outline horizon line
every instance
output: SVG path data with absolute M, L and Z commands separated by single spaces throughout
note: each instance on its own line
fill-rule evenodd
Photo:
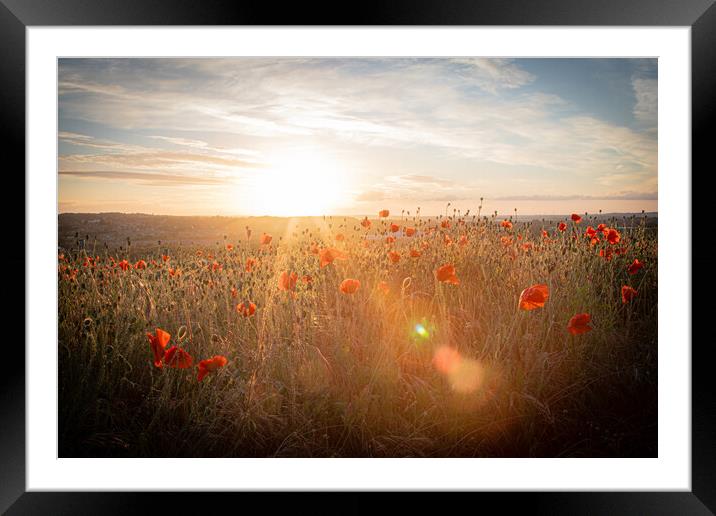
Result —
M 136 212 L 121 212 L 117 211 L 103 212 L 74 212 L 66 211 L 57 213 L 58 217 L 62 215 L 135 215 L 165 217 L 178 217 L 229 218 L 275 218 L 280 219 L 303 218 L 342 217 L 357 217 L 382 218 L 376 215 L 362 214 L 334 214 L 312 215 L 278 215 L 262 214 L 258 215 L 240 214 L 234 214 L 230 215 L 224 214 L 193 214 L 183 215 L 156 213 Z M 560 213 L 526 214 L 499 214 L 495 215 L 493 211 L 488 214 L 480 214 L 480 217 L 501 217 L 505 216 L 510 217 L 569 217 L 572 213 Z M 599 216 L 616 215 L 658 215 L 658 210 L 654 211 L 640 210 L 642 211 L 613 211 L 600 213 L 578 212 L 572 212 L 581 215 L 595 215 Z M 430 217 L 446 216 L 442 214 L 430 215 L 419 215 L 415 214 L 409 216 Z M 477 214 L 465 215 L 460 216 L 477 216 Z M 393 218 L 392 215 L 386 218 Z

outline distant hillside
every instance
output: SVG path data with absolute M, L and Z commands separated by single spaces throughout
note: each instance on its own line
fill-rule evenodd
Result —
M 251 230 L 254 242 L 263 231 L 272 235 L 277 239 L 303 231 L 312 231 L 320 227 L 328 227 L 335 232 L 348 231 L 360 222 L 360 217 L 303 217 L 293 218 L 277 217 L 179 216 L 115 213 L 63 213 L 58 216 L 58 246 L 67 249 L 76 247 L 78 240 L 83 240 L 87 246 L 93 246 L 97 249 L 105 246 L 113 252 L 121 247 L 125 249 L 129 238 L 134 249 L 156 246 L 160 241 L 162 246 L 183 245 L 210 245 L 226 241 L 232 243 L 245 242 L 247 225 Z M 633 215 L 641 218 L 642 214 L 621 214 L 600 214 L 596 222 L 616 220 L 622 225 L 628 225 Z M 516 221 L 544 220 L 546 225 L 552 225 L 567 216 L 546 215 L 542 216 L 516 216 Z M 655 227 L 657 223 L 657 213 L 648 213 L 646 225 Z M 423 219 L 436 219 L 436 217 L 423 217 Z
M 263 231 L 277 238 L 287 235 L 290 223 L 292 232 L 315 228 L 321 225 L 330 224 L 334 227 L 359 223 L 357 219 L 340 217 L 334 217 L 329 221 L 321 217 L 303 217 L 296 219 L 276 217 L 174 216 L 114 213 L 65 213 L 58 216 L 58 238 L 60 247 L 75 247 L 78 238 L 115 248 L 121 246 L 125 246 L 129 237 L 133 246 L 152 246 L 161 241 L 162 245 L 209 245 L 226 240 L 230 242 L 246 241 L 246 226 L 252 230 L 252 239 L 256 240 Z

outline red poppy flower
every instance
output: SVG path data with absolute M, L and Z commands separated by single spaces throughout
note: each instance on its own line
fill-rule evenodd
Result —
M 611 244 L 615 244 L 619 242 L 621 238 L 620 234 L 616 229 L 610 228 L 607 233 L 606 236 L 607 241 Z
M 246 264 L 245 266 L 245 270 L 247 273 L 252 271 L 254 265 L 255 267 L 256 263 L 256 260 L 252 258 L 247 258 Z
M 215 355 L 214 357 L 200 361 L 198 365 L 199 372 L 197 377 L 198 381 L 202 381 L 203 379 L 208 373 L 213 372 L 222 367 L 226 365 L 228 361 L 224 356 L 219 355 Z
M 339 287 L 340 291 L 346 294 L 353 294 L 359 289 L 360 285 L 360 281 L 356 279 L 349 278 L 342 281 Z
M 513 223 L 511 221 L 507 220 L 503 220 L 500 224 L 502 228 L 510 229 L 513 227 Z
M 372 224 L 370 220 L 366 216 L 361 223 L 362 226 L 367 229 L 368 228 L 370 228 Z
M 166 262 L 170 260 L 170 257 L 167 255 L 162 255 L 162 259 L 165 263 Z
M 566 230 L 567 226 L 564 222 L 560 222 L 558 225 L 558 230 L 562 232 L 563 232 Z
M 125 259 L 118 263 L 117 266 L 121 268 L 124 271 L 126 271 L 130 266 L 129 262 Z
M 392 223 L 391 222 L 390 231 L 394 233 L 395 233 L 399 231 L 400 227 L 398 224 Z
M 414 258 L 417 258 L 421 256 L 422 254 L 421 252 L 416 249 L 411 249 L 410 252 L 410 256 Z
M 611 261 L 613 252 L 611 248 L 607 248 L 606 250 L 604 249 L 600 249 L 599 254 L 599 256 L 605 259 L 605 261 Z
M 453 242 L 449 235 L 445 234 L 443 236 L 443 242 L 445 246 L 448 246 L 452 244 Z
M 137 269 L 146 269 L 147 265 L 145 261 L 140 259 L 140 260 L 135 263 L 134 268 Z
M 585 232 L 586 237 L 592 239 L 597 235 L 597 230 L 595 230 L 592 226 L 588 226 Z
M 440 225 L 441 225 L 441 227 L 445 229 L 450 228 L 450 221 L 446 219 L 447 220 L 443 220 Z
M 242 302 L 236 306 L 236 311 L 244 317 L 248 317 L 254 315 L 256 309 L 256 305 L 251 302 L 245 302 L 247 303 Z
M 525 310 L 531 310 L 543 307 L 549 296 L 549 290 L 546 284 L 539 284 L 526 288 L 521 292 L 519 300 L 519 308 Z
M 171 277 L 180 276 L 181 274 L 181 270 L 177 268 L 168 268 L 168 272 Z
M 388 254 L 389 258 L 392 263 L 397 263 L 399 262 L 401 257 L 399 253 L 395 251 L 390 251 Z
M 500 239 L 503 246 L 508 247 L 512 245 L 513 244 L 513 240 L 512 237 L 508 236 L 502 236 L 501 239 Z
M 575 213 L 574 213 L 572 214 L 571 215 L 571 220 L 577 224 L 578 224 L 581 222 L 582 218 L 581 216 Z
M 387 244 L 392 244 L 396 241 L 395 237 L 391 236 L 387 236 L 385 241 L 386 241 Z
M 543 229 L 541 231 L 541 235 L 543 239 L 548 239 L 549 237 L 549 235 L 547 231 Z
M 284 271 L 279 278 L 279 290 L 286 291 L 294 291 L 295 289 L 298 276 L 295 272 L 290 272 Z
M 411 237 L 415 235 L 416 233 L 416 229 L 413 227 L 406 227 L 405 230 L 405 234 L 407 237 Z
M 638 293 L 635 289 L 630 286 L 624 285 L 621 289 L 621 294 L 623 303 L 625 304 L 631 301 Z
M 597 226 L 597 231 L 601 232 L 605 235 L 606 235 L 608 231 L 608 227 L 606 226 L 607 225 L 602 223 Z
M 458 244 L 462 247 L 468 244 L 468 239 L 466 235 L 461 235 L 458 241 Z
M 389 210 L 382 210 L 380 211 L 379 212 L 379 217 L 384 218 L 388 217 L 389 215 Z
M 170 368 L 186 369 L 191 367 L 193 363 L 193 358 L 184 350 L 176 346 L 172 346 L 164 352 L 164 361 Z
M 160 368 L 162 367 L 162 359 L 164 354 L 164 350 L 170 339 L 170 334 L 159 328 L 155 328 L 155 336 L 147 332 L 147 336 L 150 342 L 150 348 L 154 356 L 154 366 Z
M 629 265 L 627 270 L 629 274 L 634 275 L 632 274 L 637 274 L 643 267 L 643 263 L 641 262 L 637 259 L 635 259 L 632 264 Z
M 436 277 L 438 281 L 453 284 L 457 286 L 460 282 L 456 275 L 455 267 L 451 264 L 445 264 L 437 269 L 435 272 Z
M 576 335 L 585 333 L 592 330 L 592 329 L 589 325 L 591 318 L 590 314 L 586 313 L 581 313 L 573 316 L 568 322 L 567 329 L 572 335 Z
M 341 251 L 335 248 L 324 248 L 319 251 L 320 265 L 321 268 L 333 263 L 334 260 L 348 260 L 348 255 Z
M 210 266 L 211 270 L 214 271 L 218 271 L 222 270 L 223 266 L 219 263 L 216 261 L 214 261 Z
M 377 285 L 378 290 L 379 290 L 385 295 L 389 294 L 390 289 L 388 283 L 385 281 L 380 281 Z
M 272 240 L 272 236 L 270 234 L 264 233 L 263 233 L 260 238 L 260 245 L 266 245 L 270 244 Z

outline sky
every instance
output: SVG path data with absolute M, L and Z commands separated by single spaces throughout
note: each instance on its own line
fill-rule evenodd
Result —
M 517 215 L 657 211 L 657 60 L 651 59 L 519 59 L 461 58 L 257 58 L 59 59 L 58 86 L 58 200 L 60 212 L 121 212 L 175 215 L 375 215 L 382 209 L 432 215 L 455 209 Z

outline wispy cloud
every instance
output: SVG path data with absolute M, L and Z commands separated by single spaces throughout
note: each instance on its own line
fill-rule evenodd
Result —
M 489 58 L 454 58 L 450 61 L 459 67 L 463 67 L 460 71 L 463 78 L 485 91 L 495 94 L 504 89 L 515 89 L 530 83 L 536 79 L 534 75 L 520 68 L 509 59 Z
M 373 202 L 386 200 L 435 201 L 448 201 L 458 199 L 467 199 L 475 196 L 475 190 L 468 184 L 459 184 L 454 181 L 433 176 L 414 174 L 387 176 L 383 182 L 374 184 L 372 188 L 358 193 L 355 197 L 356 202 Z
M 634 115 L 637 120 L 649 128 L 656 128 L 657 122 L 658 88 L 657 80 L 652 78 L 633 77 L 632 83 L 636 98 L 636 103 L 634 109 Z
M 82 171 L 59 171 L 60 176 L 72 176 L 80 178 L 93 179 L 102 179 L 127 182 L 125 181 L 135 182 L 151 186 L 164 186 L 168 184 L 181 185 L 220 185 L 225 184 L 225 180 L 221 178 L 215 178 L 203 176 L 196 176 L 159 173 L 124 171 L 109 171 L 86 170 Z
M 386 178 L 387 180 L 397 184 L 416 185 L 420 186 L 427 185 L 434 185 L 442 187 L 455 186 L 456 184 L 454 181 L 442 178 L 431 176 L 415 174 L 406 174 L 408 175 L 394 176 L 390 176 Z
M 197 165 L 242 168 L 256 168 L 261 166 L 255 163 L 243 160 L 213 155 L 153 149 L 141 152 L 92 154 L 77 154 L 60 156 L 60 164 L 85 163 L 124 166 L 158 168 L 156 167 L 172 168 L 178 166 L 184 166 L 188 164 Z
M 249 152 L 244 152 L 240 149 L 224 149 L 211 146 L 205 142 L 198 140 L 154 136 L 150 138 L 170 143 L 172 147 L 179 147 L 180 150 L 122 143 L 71 132 L 64 131 L 59 133 L 59 141 L 68 145 L 82 148 L 92 152 L 71 153 L 61 154 L 58 159 L 59 171 L 60 176 L 74 177 L 82 179 L 110 179 L 127 183 L 137 183 L 147 185 L 216 185 L 225 184 L 227 180 L 235 181 L 238 177 L 237 171 L 248 169 L 258 169 L 264 166 Z
M 499 196 L 492 198 L 492 200 L 507 201 L 555 201 L 578 200 L 658 200 L 657 192 L 642 192 L 625 191 L 598 195 L 525 195 Z

